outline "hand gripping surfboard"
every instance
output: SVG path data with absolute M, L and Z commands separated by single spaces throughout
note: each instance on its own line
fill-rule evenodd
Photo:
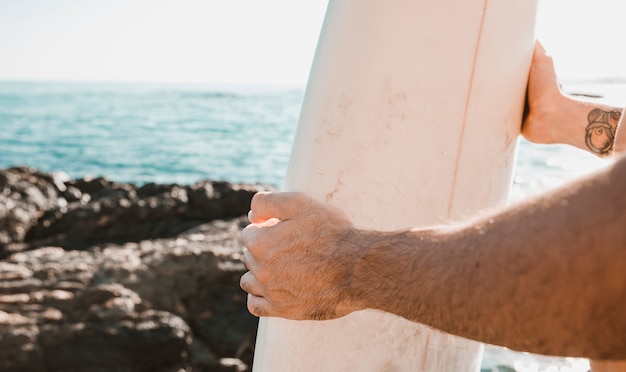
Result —
M 390 230 L 442 223 L 467 217 L 479 210 L 505 202 L 510 185 L 516 145 L 521 123 L 527 78 L 534 42 L 536 0 L 330 0 L 309 79 L 284 186 L 285 191 L 301 191 L 340 207 L 361 227 L 380 230 Z M 255 372 L 309 372 L 425 371 L 439 372 L 479 371 L 482 355 L 482 344 L 451 336 L 387 313 L 365 310 L 331 321 L 292 321 L 275 318 L 261 318 L 259 327 L 253 367 Z

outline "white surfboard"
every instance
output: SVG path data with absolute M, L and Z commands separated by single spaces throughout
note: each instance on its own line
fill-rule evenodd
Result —
M 330 0 L 308 84 L 284 189 L 288 191 L 303 191 L 343 208 L 358 226 L 380 230 L 394 230 L 461 219 L 485 208 L 503 203 L 507 197 L 522 116 L 527 76 L 534 44 L 534 21 L 536 5 L 535 0 Z M 261 318 L 259 327 L 254 362 L 255 372 L 412 371 L 479 371 L 482 355 L 482 344 L 451 336 L 390 314 L 366 310 L 332 321 L 292 321 L 275 318 Z

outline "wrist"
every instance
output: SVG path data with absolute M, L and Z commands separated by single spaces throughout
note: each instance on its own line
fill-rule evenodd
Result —
M 348 280 L 350 305 L 354 310 L 375 309 L 381 309 L 380 303 L 382 300 L 376 290 L 382 287 L 382 283 L 377 282 L 382 268 L 387 265 L 386 259 L 382 260 L 381 258 L 386 256 L 391 248 L 389 243 L 390 239 L 385 238 L 389 233 L 356 229 L 353 229 L 347 232 L 345 243 L 351 249 L 358 252 L 357 257 L 351 269 L 351 275 Z
M 569 124 L 564 118 L 563 113 L 567 112 L 567 108 L 575 105 L 575 100 L 562 92 L 557 86 L 548 90 L 538 97 L 529 102 L 529 111 L 526 116 L 522 130 L 523 136 L 530 142 L 541 144 L 546 144 L 565 143 L 566 139 L 564 128 Z
M 619 119 L 621 115 L 621 110 L 601 103 L 581 99 L 561 93 L 560 98 L 554 100 L 555 105 L 551 105 L 541 120 L 544 127 L 549 127 L 547 136 L 551 140 L 543 143 L 567 144 L 590 152 L 599 156 L 605 156 L 611 154 L 614 147 L 614 141 Z
M 361 231 L 358 239 L 361 240 L 362 254 L 355 267 L 351 285 L 355 303 L 362 309 L 369 308 L 393 313 L 415 321 L 425 321 L 428 317 L 429 309 L 435 299 L 440 297 L 437 293 L 441 281 L 445 280 L 441 268 L 446 265 L 446 258 L 453 239 L 450 228 L 445 227 L 389 232 L 379 232 Z

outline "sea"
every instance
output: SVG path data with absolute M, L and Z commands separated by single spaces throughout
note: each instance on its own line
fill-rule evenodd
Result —
M 305 89 L 300 86 L 269 86 L 125 83 L 0 81 L 0 168 L 23 165 L 49 172 L 63 172 L 72 178 L 104 176 L 112 181 L 144 184 L 149 182 L 190 184 L 204 179 L 223 180 L 235 183 L 256 183 L 281 186 L 286 170 Z M 535 145 L 520 138 L 510 200 L 516 201 L 558 186 L 570 180 L 608 165 L 610 160 L 600 159 L 584 151 L 564 145 Z M 581 372 L 589 370 L 585 359 L 545 357 L 487 346 L 481 371 L 554 372 Z M 626 104 L 626 83 L 579 82 L 562 85 L 568 93 L 595 97 L 607 103 L 622 106 Z

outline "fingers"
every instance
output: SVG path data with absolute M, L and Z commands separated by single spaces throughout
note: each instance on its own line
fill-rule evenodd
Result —
M 257 278 L 254 274 L 257 267 L 256 261 L 250 251 L 246 249 L 242 260 L 244 264 L 249 271 L 242 275 L 240 279 L 240 285 L 241 289 L 248 293 L 247 304 L 248 309 L 251 314 L 259 317 L 264 316 L 269 316 L 271 312 L 267 309 L 270 309 L 269 302 L 264 298 L 265 292 L 265 288 L 261 282 Z
M 535 47 L 529 73 L 526 104 L 523 123 L 521 132 L 524 137 L 531 142 L 546 144 L 560 141 L 559 136 L 560 121 L 555 120 L 555 108 L 560 109 L 563 97 L 556 73 L 553 60 L 546 51 L 541 43 L 537 40 Z M 563 117 L 560 111 L 556 114 L 556 118 Z
M 282 242 L 286 242 L 293 241 L 295 233 L 288 228 L 290 224 L 289 220 L 311 209 L 313 202 L 311 198 L 301 193 L 270 193 L 262 192 L 255 195 L 252 200 L 251 207 L 248 217 L 252 223 L 243 229 L 241 235 L 243 244 L 251 251 L 254 257 L 260 258 L 265 256 L 273 245 L 276 247 Z
M 244 228 L 241 235 L 245 248 L 243 262 L 249 271 L 240 278 L 240 287 L 248 293 L 248 310 L 255 316 L 279 316 L 292 319 L 302 319 L 308 317 L 321 318 L 320 311 L 306 311 L 312 306 L 316 307 L 311 298 L 326 296 L 332 305 L 336 302 L 334 297 L 327 294 L 330 287 L 321 282 L 311 283 L 310 278 L 315 277 L 324 266 L 318 263 L 320 256 L 313 253 L 315 244 L 324 241 L 336 239 L 341 226 L 351 226 L 349 219 L 337 209 L 332 209 L 302 193 L 258 193 L 253 197 L 249 217 L 251 224 Z
M 240 279 L 240 285 L 241 289 L 250 294 L 261 297 L 265 295 L 265 287 L 262 285 L 251 271 L 246 272 Z
M 244 264 L 250 271 L 246 272 L 240 279 L 240 285 L 241 289 L 248 293 L 247 304 L 248 309 L 251 314 L 259 317 L 264 316 L 270 316 L 270 311 L 271 307 L 269 301 L 264 298 L 265 292 L 265 288 L 259 281 L 253 273 L 254 268 L 256 264 L 253 257 L 246 251 L 247 255 L 244 252 Z
M 536 41 L 534 46 L 533 57 L 533 63 L 539 63 L 543 61 L 547 62 L 552 63 L 552 57 L 546 50 L 542 44 L 537 40 Z
M 302 193 L 293 193 L 289 192 L 279 193 L 259 192 L 252 197 L 251 206 L 251 210 L 248 215 L 250 222 L 256 224 L 263 223 L 273 218 L 283 221 L 289 220 L 306 210 L 311 206 L 312 202 L 311 198 Z
M 300 313 L 291 311 L 278 309 L 265 297 L 248 294 L 247 301 L 247 308 L 250 313 L 258 317 L 280 317 L 288 319 L 297 320 L 313 319 L 320 320 L 329 319 L 329 317 L 325 316 L 316 317 L 316 314 L 307 317 Z
M 240 278 L 240 286 L 244 291 L 248 293 L 247 302 L 247 307 L 249 312 L 257 317 L 268 316 L 276 316 L 276 312 L 270 302 L 264 297 L 265 289 L 261 283 L 257 279 L 252 272 L 247 272 Z
M 249 221 L 255 224 L 260 226 L 269 227 L 274 225 L 281 221 L 280 220 L 276 218 L 272 218 L 265 220 L 260 219 L 255 217 L 251 209 L 248 213 L 248 217 Z M 254 220 L 255 222 L 252 221 Z
M 266 256 L 272 247 L 276 248 L 283 239 L 281 233 L 281 225 L 279 225 L 268 227 L 252 224 L 250 224 L 243 229 L 241 233 L 242 244 L 247 248 L 247 252 L 251 253 L 251 255 L 258 258 L 262 258 Z M 244 258 L 246 258 L 246 253 L 244 253 Z
M 256 270 L 257 264 L 252 254 L 248 249 L 244 249 L 244 252 L 242 260 L 244 264 L 244 265 L 248 270 L 253 272 Z
M 268 300 L 263 297 L 256 296 L 248 293 L 247 303 L 247 307 L 249 312 L 253 315 L 260 317 L 276 316 L 271 305 Z
M 259 238 L 258 237 L 263 234 L 263 227 L 257 225 L 251 224 L 245 227 L 241 232 L 241 237 L 243 245 L 249 249 L 251 247 L 255 247 L 259 246 L 258 242 Z M 254 248 L 255 250 L 258 248 Z
M 556 76 L 556 72 L 554 67 L 554 63 L 552 58 L 539 41 L 536 41 L 535 45 L 535 49 L 533 55 L 533 63 L 531 67 L 531 76 L 534 75 L 538 83 L 549 82 L 556 82 L 558 88 L 558 80 Z

